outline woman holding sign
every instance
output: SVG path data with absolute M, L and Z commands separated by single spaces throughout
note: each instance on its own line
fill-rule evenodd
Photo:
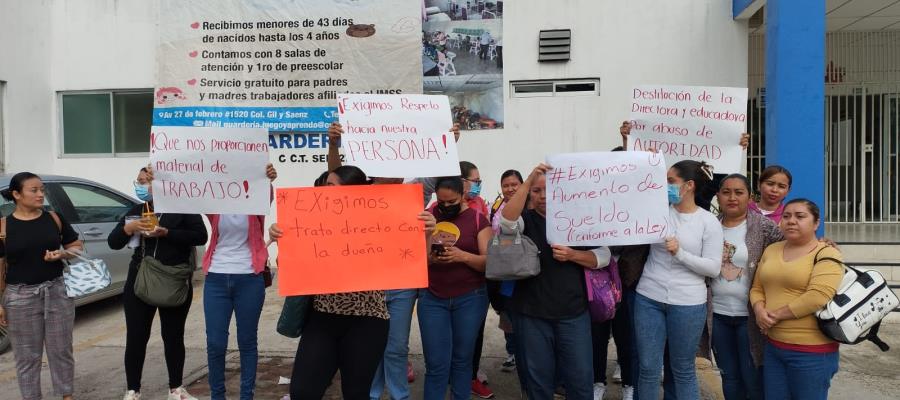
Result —
M 137 197 L 146 202 L 132 208 L 111 232 L 108 238 L 108 246 L 114 250 L 122 249 L 137 236 L 139 245 L 135 248 L 124 288 L 123 299 L 126 326 L 125 369 L 127 384 L 126 400 L 140 399 L 141 380 L 148 341 L 150 337 L 153 320 L 158 310 L 169 381 L 168 400 L 197 400 L 182 387 L 185 358 L 184 336 L 186 320 L 192 302 L 192 287 L 188 292 L 185 300 L 181 305 L 161 307 L 148 303 L 135 294 L 135 283 L 139 269 L 144 263 L 145 258 L 152 258 L 166 266 L 192 266 L 193 247 L 206 244 L 208 237 L 201 215 L 187 214 L 157 214 L 153 212 L 151 183 L 154 176 L 149 168 L 142 168 L 134 184 Z
M 695 356 L 706 320 L 707 296 L 706 278 L 718 277 L 721 269 L 723 234 L 721 224 L 711 213 L 699 207 L 695 202 L 695 195 L 703 191 L 712 179 L 711 167 L 703 162 L 686 160 L 674 164 L 667 173 L 669 204 L 669 224 L 664 242 L 653 244 L 637 289 L 634 317 L 640 370 L 638 386 L 640 397 L 655 398 L 659 392 L 659 383 L 664 350 L 668 344 L 675 394 L 680 399 L 700 398 L 695 368 Z
M 212 400 L 225 399 L 225 361 L 231 317 L 235 316 L 237 331 L 237 341 L 240 352 L 240 399 L 252 399 L 254 394 L 258 356 L 257 345 L 258 325 L 265 297 L 264 274 L 268 258 L 264 235 L 265 215 L 209 214 L 208 218 L 211 228 L 210 241 L 203 260 L 203 269 L 206 275 L 203 300 L 206 327 L 210 390 Z M 266 175 L 272 182 L 278 176 L 273 164 L 267 164 Z
M 323 397 L 336 372 L 341 370 L 342 398 L 350 400 L 368 400 L 371 385 L 379 364 L 382 360 L 388 338 L 389 314 L 386 304 L 384 291 L 365 291 L 357 292 L 316 295 L 313 299 L 313 306 L 304 327 L 302 339 L 299 344 L 292 374 L 290 393 L 293 400 L 317 400 Z M 326 186 L 365 185 L 369 183 L 366 174 L 357 167 L 344 165 L 328 173 Z M 434 220 L 428 212 L 421 212 L 418 217 L 425 223 L 426 235 L 434 228 Z M 284 233 L 276 223 L 269 228 L 270 237 L 274 240 L 280 239 Z
M 511 307 L 515 314 L 513 322 L 517 338 L 517 367 L 526 380 L 523 384 L 529 399 L 552 399 L 559 378 L 566 391 L 567 398 L 573 400 L 588 400 L 593 398 L 593 365 L 590 315 L 587 308 L 587 298 L 584 270 L 602 268 L 608 265 L 611 255 L 608 248 L 578 249 L 548 243 L 546 213 L 546 173 L 553 168 L 541 163 L 532 172 L 511 198 L 500 214 L 500 228 L 506 235 L 521 232 L 533 241 L 540 251 L 541 272 L 537 276 L 517 281 L 513 294 Z M 534 206 L 534 210 L 526 210 L 526 199 L 530 196 Z
M 420 290 L 418 312 L 426 366 L 424 399 L 428 400 L 445 399 L 449 380 L 452 400 L 469 399 L 472 386 L 472 362 L 475 343 L 486 316 L 488 300 L 484 274 L 488 242 L 491 237 L 491 226 L 485 215 L 470 207 L 465 200 L 463 181 L 458 177 L 446 177 L 436 180 L 437 205 L 431 210 L 438 222 L 431 240 L 432 249 L 429 258 L 429 288 Z

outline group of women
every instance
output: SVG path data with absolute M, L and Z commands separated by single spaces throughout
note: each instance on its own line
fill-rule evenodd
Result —
M 560 390 L 571 400 L 603 399 L 606 388 L 606 348 L 610 332 L 615 332 L 624 398 L 658 398 L 664 369 L 666 398 L 699 399 L 694 355 L 712 353 L 720 367 L 725 399 L 825 399 L 838 363 L 838 344 L 820 333 L 813 314 L 834 296 L 843 268 L 833 261 L 815 262 L 820 258 L 840 258 L 839 251 L 816 238 L 820 215 L 817 205 L 801 198 L 783 202 L 791 186 L 791 172 L 777 166 L 767 167 L 759 177 L 759 200 L 754 202 L 750 181 L 739 173 L 717 178 L 706 163 L 688 160 L 675 163 L 667 173 L 670 224 L 665 242 L 612 248 L 570 248 L 546 240 L 546 174 L 553 166 L 538 164 L 525 179 L 516 170 L 505 171 L 501 178 L 502 194 L 490 209 L 480 196 L 482 180 L 475 164 L 461 162 L 461 176 L 417 179 L 424 187 L 423 211 L 419 215 L 428 244 L 428 288 L 315 295 L 297 351 L 290 389 L 292 399 L 322 399 L 336 372 L 341 371 L 341 392 L 346 399 L 379 399 L 385 389 L 393 400 L 409 398 L 408 340 L 413 310 L 417 312 L 425 358 L 424 399 L 456 399 L 494 396 L 477 375 L 488 305 L 499 311 L 511 358 L 503 366 L 515 365 L 523 393 L 530 399 L 550 399 Z M 194 247 L 210 242 L 202 266 L 206 276 L 203 292 L 211 398 L 225 399 L 225 357 L 232 314 L 236 319 L 241 368 L 240 399 L 253 398 L 256 377 L 258 324 L 263 304 L 268 253 L 265 238 L 265 216 L 207 215 L 209 234 L 200 215 L 152 213 L 152 169 L 143 168 L 134 183 L 136 195 L 146 203 L 129 210 L 108 238 L 110 248 L 135 247 L 123 296 L 127 332 L 125 362 L 128 400 L 141 398 L 141 376 L 153 318 L 159 312 L 171 400 L 195 399 L 181 385 L 185 360 L 184 331 L 192 296 L 176 306 L 157 307 L 135 293 L 135 277 L 149 255 L 165 265 L 188 265 Z M 74 306 L 62 281 L 63 262 L 82 247 L 77 235 L 63 216 L 44 210 L 44 189 L 39 176 L 20 172 L 3 195 L 17 206 L 2 222 L 4 268 L 0 285 L 3 295 L 0 324 L 9 324 L 22 398 L 40 399 L 41 356 L 45 343 L 56 396 L 72 399 L 74 371 L 72 340 Z M 540 275 L 513 282 L 487 282 L 485 276 L 487 247 L 493 235 L 500 233 L 527 235 L 539 248 Z M 613 260 L 621 270 L 624 297 L 614 319 L 594 326 L 587 310 L 584 270 L 606 268 Z M 332 163 L 315 186 L 399 184 L 403 179 L 368 177 L 357 167 Z M 718 216 L 703 208 L 712 182 L 717 182 Z M 334 123 L 329 130 L 331 153 L 337 153 L 342 127 Z M 284 233 L 275 223 L 267 231 L 274 242 Z M 268 164 L 266 174 L 273 181 L 278 173 Z

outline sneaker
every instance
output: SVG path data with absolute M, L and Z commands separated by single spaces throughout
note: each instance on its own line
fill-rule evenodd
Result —
M 180 387 L 175 389 L 171 389 L 168 396 L 168 400 L 199 400 L 196 398 L 189 394 L 184 387 Z
M 621 369 L 619 365 L 617 364 L 612 377 L 614 382 L 619 383 L 622 381 L 621 373 Z
M 477 380 L 481 382 L 482 384 L 487 385 L 488 383 L 488 378 L 486 374 L 480 369 L 479 369 L 476 374 Z
M 593 384 L 593 400 L 602 400 L 604 396 L 606 388 L 606 385 L 598 382 Z
M 622 395 L 622 400 L 633 400 L 634 394 L 634 386 L 625 385 L 623 386 Z
M 506 372 L 512 372 L 516 367 L 516 362 L 515 355 L 511 355 L 502 363 L 501 367 L 501 371 Z
M 412 383 L 415 381 L 416 377 L 415 372 L 411 364 L 412 363 L 408 361 L 407 366 L 407 377 L 408 383 Z
M 555 390 L 554 391 L 554 399 L 562 400 L 566 399 L 566 392 L 564 387 L 562 386 L 557 386 Z
M 141 396 L 140 392 L 137 392 L 133 390 L 129 390 L 124 396 L 123 400 L 140 400 Z
M 472 385 L 471 390 L 473 395 L 483 399 L 490 399 L 494 397 L 494 393 L 492 391 L 487 385 L 477 379 L 472 381 Z

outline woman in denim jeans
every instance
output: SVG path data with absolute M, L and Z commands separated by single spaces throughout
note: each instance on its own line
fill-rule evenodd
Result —
M 821 333 L 814 313 L 824 307 L 834 296 L 843 276 L 843 265 L 827 258 L 841 260 L 841 252 L 816 239 L 816 231 L 820 222 L 819 208 L 807 199 L 794 199 L 785 204 L 780 226 L 786 240 L 770 245 L 763 254 L 750 293 L 750 299 L 759 328 L 768 338 L 765 346 L 763 375 L 765 399 L 827 400 L 831 379 L 838 370 L 840 344 Z
M 231 317 L 235 316 L 237 328 L 237 339 L 240 355 L 240 400 L 254 399 L 258 353 L 257 342 L 258 325 L 265 297 L 264 279 L 262 275 L 268 258 L 264 236 L 265 215 L 209 214 L 208 218 L 211 226 L 210 241 L 202 263 L 206 275 L 203 300 L 206 329 L 209 372 L 208 378 L 212 400 L 225 400 L 225 362 Z M 267 164 L 266 175 L 272 182 L 278 175 L 272 164 Z
M 658 396 L 660 375 L 666 344 L 668 344 L 672 376 L 665 377 L 673 380 L 677 399 L 699 399 L 699 389 L 695 369 L 695 356 L 706 319 L 707 286 L 706 279 L 718 276 L 721 270 L 723 234 L 721 224 L 711 213 L 697 206 L 694 199 L 712 179 L 712 169 L 704 163 L 690 160 L 675 163 L 667 173 L 669 204 L 669 224 L 665 232 L 665 242 L 651 244 L 649 256 L 637 287 L 634 319 L 639 362 L 638 394 L 642 398 L 654 398 Z
M 576 249 L 547 242 L 546 174 L 552 167 L 539 163 L 501 212 L 500 227 L 504 234 L 521 233 L 533 241 L 538 248 L 541 272 L 533 277 L 516 281 L 511 307 L 515 313 L 513 322 L 517 337 L 517 367 L 525 380 L 524 386 L 528 399 L 548 400 L 553 398 L 558 382 L 566 389 L 566 397 L 571 400 L 590 400 L 593 396 L 592 385 L 593 381 L 592 346 L 584 269 L 602 268 L 609 264 L 610 252 L 608 248 Z M 530 196 L 535 209 L 526 210 L 526 200 Z
M 436 181 L 437 204 L 433 212 L 438 222 L 432 237 L 432 251 L 429 256 L 429 287 L 419 292 L 418 316 L 426 364 L 424 399 L 429 400 L 445 399 L 448 381 L 450 381 L 452 400 L 470 399 L 473 350 L 478 334 L 486 315 L 488 304 L 484 273 L 488 242 L 491 237 L 491 226 L 485 215 L 469 207 L 464 199 L 463 180 L 459 177 L 444 177 Z
M 755 319 L 749 307 L 749 292 L 760 257 L 767 246 L 784 239 L 776 224 L 761 214 L 749 211 L 750 195 L 750 182 L 743 174 L 733 174 L 727 176 L 721 181 L 717 196 L 721 213 L 719 217 L 724 231 L 724 254 L 720 276 L 710 280 L 712 317 L 711 346 L 721 373 L 723 391 L 726 400 L 753 400 L 762 399 L 762 386 L 757 367 L 762 361 L 762 340 Z

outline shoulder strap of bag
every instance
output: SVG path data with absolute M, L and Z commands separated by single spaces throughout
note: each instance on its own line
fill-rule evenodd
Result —
M 0 241 L 3 241 L 5 245 L 6 235 L 6 229 L 7 217 L 3 217 L 1 218 L 0 219 Z
M 819 250 L 814 257 L 814 266 L 820 262 L 823 261 L 831 261 L 848 268 L 852 269 L 855 271 L 857 271 L 853 268 L 848 266 L 842 261 L 832 257 L 827 257 L 819 258 L 819 254 L 823 251 L 829 247 L 830 246 L 826 246 Z
M 62 223 L 60 218 L 58 214 L 54 211 L 48 211 L 51 217 L 54 221 L 61 235 L 62 232 Z

